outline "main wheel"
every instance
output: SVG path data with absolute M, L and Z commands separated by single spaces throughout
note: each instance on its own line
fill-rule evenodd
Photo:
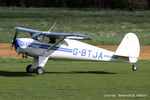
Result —
M 36 74 L 40 74 L 38 75 L 44 74 L 45 71 L 44 70 L 42 67 L 37 67 L 36 72 Z
M 33 68 L 31 64 L 26 67 L 26 72 L 29 73 L 34 73 L 35 72 L 35 68 L 34 67 Z
M 132 70 L 135 71 L 137 70 L 137 67 L 133 65 L 132 66 Z

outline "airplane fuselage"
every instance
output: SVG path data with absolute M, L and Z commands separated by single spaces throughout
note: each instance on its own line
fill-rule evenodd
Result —
M 79 60 L 96 61 L 120 61 L 127 62 L 129 61 L 125 60 L 119 59 L 114 56 L 114 52 L 110 51 L 94 46 L 81 42 L 76 40 L 66 39 L 58 45 L 50 50 L 49 52 L 45 53 L 46 50 L 54 44 L 49 43 L 45 43 L 29 38 L 19 38 L 15 40 L 17 40 L 17 44 L 15 45 L 16 51 L 23 54 L 28 54 L 26 55 L 34 57 L 43 56 L 49 56 L 49 59 L 55 59 L 72 60 Z

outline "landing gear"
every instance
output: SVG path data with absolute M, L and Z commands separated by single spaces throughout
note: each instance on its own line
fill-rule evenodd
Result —
M 33 67 L 31 66 L 33 65 L 28 65 L 26 68 L 26 72 L 28 73 L 32 73 L 36 72 L 36 74 L 40 74 L 38 75 L 44 74 L 45 70 L 44 72 L 44 68 L 40 67 L 37 67 L 37 69 Z
M 34 67 L 33 68 L 31 64 L 26 67 L 26 72 L 29 73 L 34 73 L 35 72 L 35 68 Z
M 44 74 L 45 70 L 44 72 L 44 68 L 40 67 L 37 67 L 36 72 L 36 74 L 40 74 L 38 75 Z
M 133 63 L 132 65 L 132 70 L 135 71 L 137 70 L 137 68 Z
M 44 67 L 49 57 L 45 57 L 45 56 L 34 57 L 33 61 L 31 65 L 29 65 L 26 67 L 26 71 L 27 73 L 33 73 L 33 72 L 36 72 L 36 74 L 41 75 L 41 74 L 44 74 L 45 71 L 44 71 Z M 39 66 L 38 68 L 37 66 Z M 36 68 L 37 67 L 37 68 Z

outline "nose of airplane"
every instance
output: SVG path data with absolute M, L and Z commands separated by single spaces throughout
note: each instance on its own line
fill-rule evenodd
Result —
M 19 46 L 20 48 L 20 43 L 21 43 L 19 39 L 15 39 L 13 42 L 15 49 L 16 51 Z

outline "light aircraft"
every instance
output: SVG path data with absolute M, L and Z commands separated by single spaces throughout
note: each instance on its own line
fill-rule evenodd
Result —
M 131 64 L 132 66 L 133 71 L 136 71 L 137 67 L 134 65 L 138 60 L 140 52 L 140 48 L 139 41 L 137 37 L 134 33 L 130 33 L 126 34 L 116 51 L 114 52 L 101 48 L 85 43 L 76 40 L 88 39 L 92 39 L 88 36 L 79 34 L 56 33 L 53 33 L 49 31 L 53 28 L 51 28 L 48 32 L 29 29 L 20 27 L 15 27 L 13 28 L 17 31 L 16 32 L 12 41 L 12 45 L 14 45 L 16 52 L 20 53 L 24 56 L 29 56 L 33 57 L 33 61 L 32 64 L 28 65 L 26 68 L 26 72 L 28 73 L 32 73 L 36 72 L 38 74 L 44 74 L 44 67 L 47 61 L 53 59 L 73 60 L 93 61 L 103 61 L 122 62 L 127 62 Z M 23 31 L 29 33 L 30 33 L 31 37 L 29 38 L 17 38 L 18 31 Z

